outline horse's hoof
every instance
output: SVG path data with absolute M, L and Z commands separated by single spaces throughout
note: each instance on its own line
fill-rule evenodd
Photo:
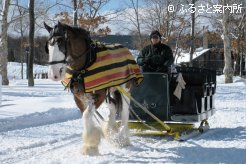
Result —
M 120 147 L 124 147 L 131 146 L 132 145 L 129 139 L 130 138 L 122 138 L 118 140 L 118 144 Z
M 95 156 L 100 155 L 99 152 L 98 147 L 84 146 L 83 146 L 81 150 L 81 154 L 84 155 Z

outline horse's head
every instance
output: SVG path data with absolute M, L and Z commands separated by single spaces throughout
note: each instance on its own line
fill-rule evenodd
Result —
M 59 23 L 52 28 L 45 23 L 44 24 L 44 25 L 46 29 L 49 33 L 50 35 L 46 45 L 46 51 L 49 55 L 49 63 L 48 61 L 49 66 L 48 77 L 53 80 L 58 81 L 58 80 L 62 80 L 65 74 L 66 66 L 68 63 L 74 70 L 82 68 L 85 63 L 85 57 L 87 57 L 83 54 L 86 52 L 88 45 L 86 38 L 88 38 L 88 34 L 85 33 L 84 36 L 79 33 L 79 28 L 75 28 L 65 24 L 58 22 Z

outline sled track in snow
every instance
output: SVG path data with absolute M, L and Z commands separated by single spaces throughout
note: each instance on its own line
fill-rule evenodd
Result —
M 79 131 L 78 133 L 64 134 L 67 128 L 74 124 L 78 124 L 79 120 L 71 121 L 61 123 L 57 123 L 49 125 L 39 127 L 35 127 L 24 129 L 17 130 L 9 132 L 1 133 L 1 138 L 0 143 L 11 142 L 11 139 L 20 140 L 18 144 L 10 146 L 0 151 L 0 163 L 20 163 L 32 158 L 38 157 L 41 155 L 47 154 L 53 151 L 69 146 L 76 144 L 81 144 L 81 134 Z M 63 127 L 62 131 L 52 133 L 55 129 L 59 129 L 59 127 Z M 30 137 L 30 133 L 37 133 L 37 135 Z M 47 134 L 42 134 L 44 128 Z M 32 144 L 28 140 L 28 139 L 34 140 Z M 38 136 L 40 131 L 43 136 Z M 45 138 L 45 135 L 50 136 Z M 82 127 L 80 130 L 81 131 Z
M 25 156 L 17 157 L 18 159 L 11 160 L 13 159 L 9 158 L 11 159 L 6 159 L 6 163 L 12 163 L 23 162 L 28 159 L 38 157 L 41 155 L 44 155 L 49 153 L 58 149 L 60 149 L 67 146 L 70 146 L 77 143 L 79 144 L 81 142 L 81 138 L 80 135 L 75 136 L 77 137 L 74 136 L 73 140 L 71 137 L 68 141 L 57 142 L 52 144 L 48 143 L 48 144 L 50 148 L 46 148 L 46 150 L 45 147 L 48 145 L 46 144 L 45 144 L 39 147 L 33 148 L 34 150 L 31 152 L 34 153 L 34 152 L 37 154 L 29 154 Z M 35 149 L 42 149 L 43 146 L 44 148 L 45 150 L 39 151 L 41 150 L 37 150 L 35 151 Z M 21 151 L 23 151 L 22 149 Z M 21 154 L 23 154 L 22 152 Z M 50 147 L 51 146 L 53 147 Z
M 69 110 L 65 108 L 52 108 L 46 112 L 40 113 L 38 112 L 30 114 L 17 117 L 2 119 L 0 121 L 0 132 L 4 132 L 14 130 L 22 129 L 27 128 L 40 126 L 47 125 L 55 123 L 65 122 L 71 120 L 80 119 L 81 117 L 80 111 L 75 109 L 73 110 Z M 35 122 L 33 121 L 34 119 L 35 121 Z

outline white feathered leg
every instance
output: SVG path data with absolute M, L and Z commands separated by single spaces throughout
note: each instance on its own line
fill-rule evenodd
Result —
M 130 134 L 128 126 L 129 116 L 129 109 L 130 99 L 128 97 L 121 93 L 122 99 L 122 103 L 121 120 L 121 125 L 117 134 L 117 135 L 116 139 L 119 145 L 125 147 L 123 146 L 127 146 L 131 145 L 130 140 L 129 138 Z M 129 89 L 126 88 L 124 84 L 120 86 L 129 93 Z
M 91 98 L 88 103 L 88 107 L 87 108 L 83 113 L 82 119 L 84 128 L 82 138 L 83 136 L 83 143 L 82 147 L 81 152 L 83 155 L 99 155 L 99 152 L 98 147 L 101 139 L 102 133 L 101 129 L 96 123 L 94 119 L 95 107 L 94 102 Z
M 102 125 L 102 131 L 105 138 L 110 142 L 112 142 L 114 139 L 114 135 L 115 135 L 117 131 L 116 124 L 116 118 L 115 120 L 116 113 L 116 109 L 115 104 L 111 102 L 112 103 L 107 103 L 107 106 L 109 110 L 108 120 L 103 122 Z

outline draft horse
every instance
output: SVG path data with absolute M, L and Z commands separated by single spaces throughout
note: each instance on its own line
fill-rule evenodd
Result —
M 49 38 L 46 44 L 46 51 L 49 55 L 48 67 L 48 77 L 55 81 L 61 81 L 65 82 L 72 92 L 76 103 L 82 114 L 83 128 L 83 143 L 81 153 L 87 155 L 95 155 L 99 154 L 98 146 L 102 136 L 103 136 L 111 142 L 124 146 L 130 145 L 128 124 L 129 114 L 129 99 L 117 90 L 115 86 L 120 86 L 128 92 L 130 92 L 131 88 L 137 85 L 142 81 L 143 77 L 137 64 L 127 48 L 120 46 L 122 45 L 108 47 L 93 41 L 88 33 L 85 29 L 71 26 L 60 22 L 53 27 L 51 27 L 44 23 L 45 28 L 50 33 Z M 106 103 L 108 105 L 109 113 L 108 119 L 102 121 L 103 123 L 99 125 L 95 120 L 95 115 L 96 111 L 102 103 Z M 118 110 L 121 116 L 121 126 L 117 128 L 116 126 L 116 114 Z

